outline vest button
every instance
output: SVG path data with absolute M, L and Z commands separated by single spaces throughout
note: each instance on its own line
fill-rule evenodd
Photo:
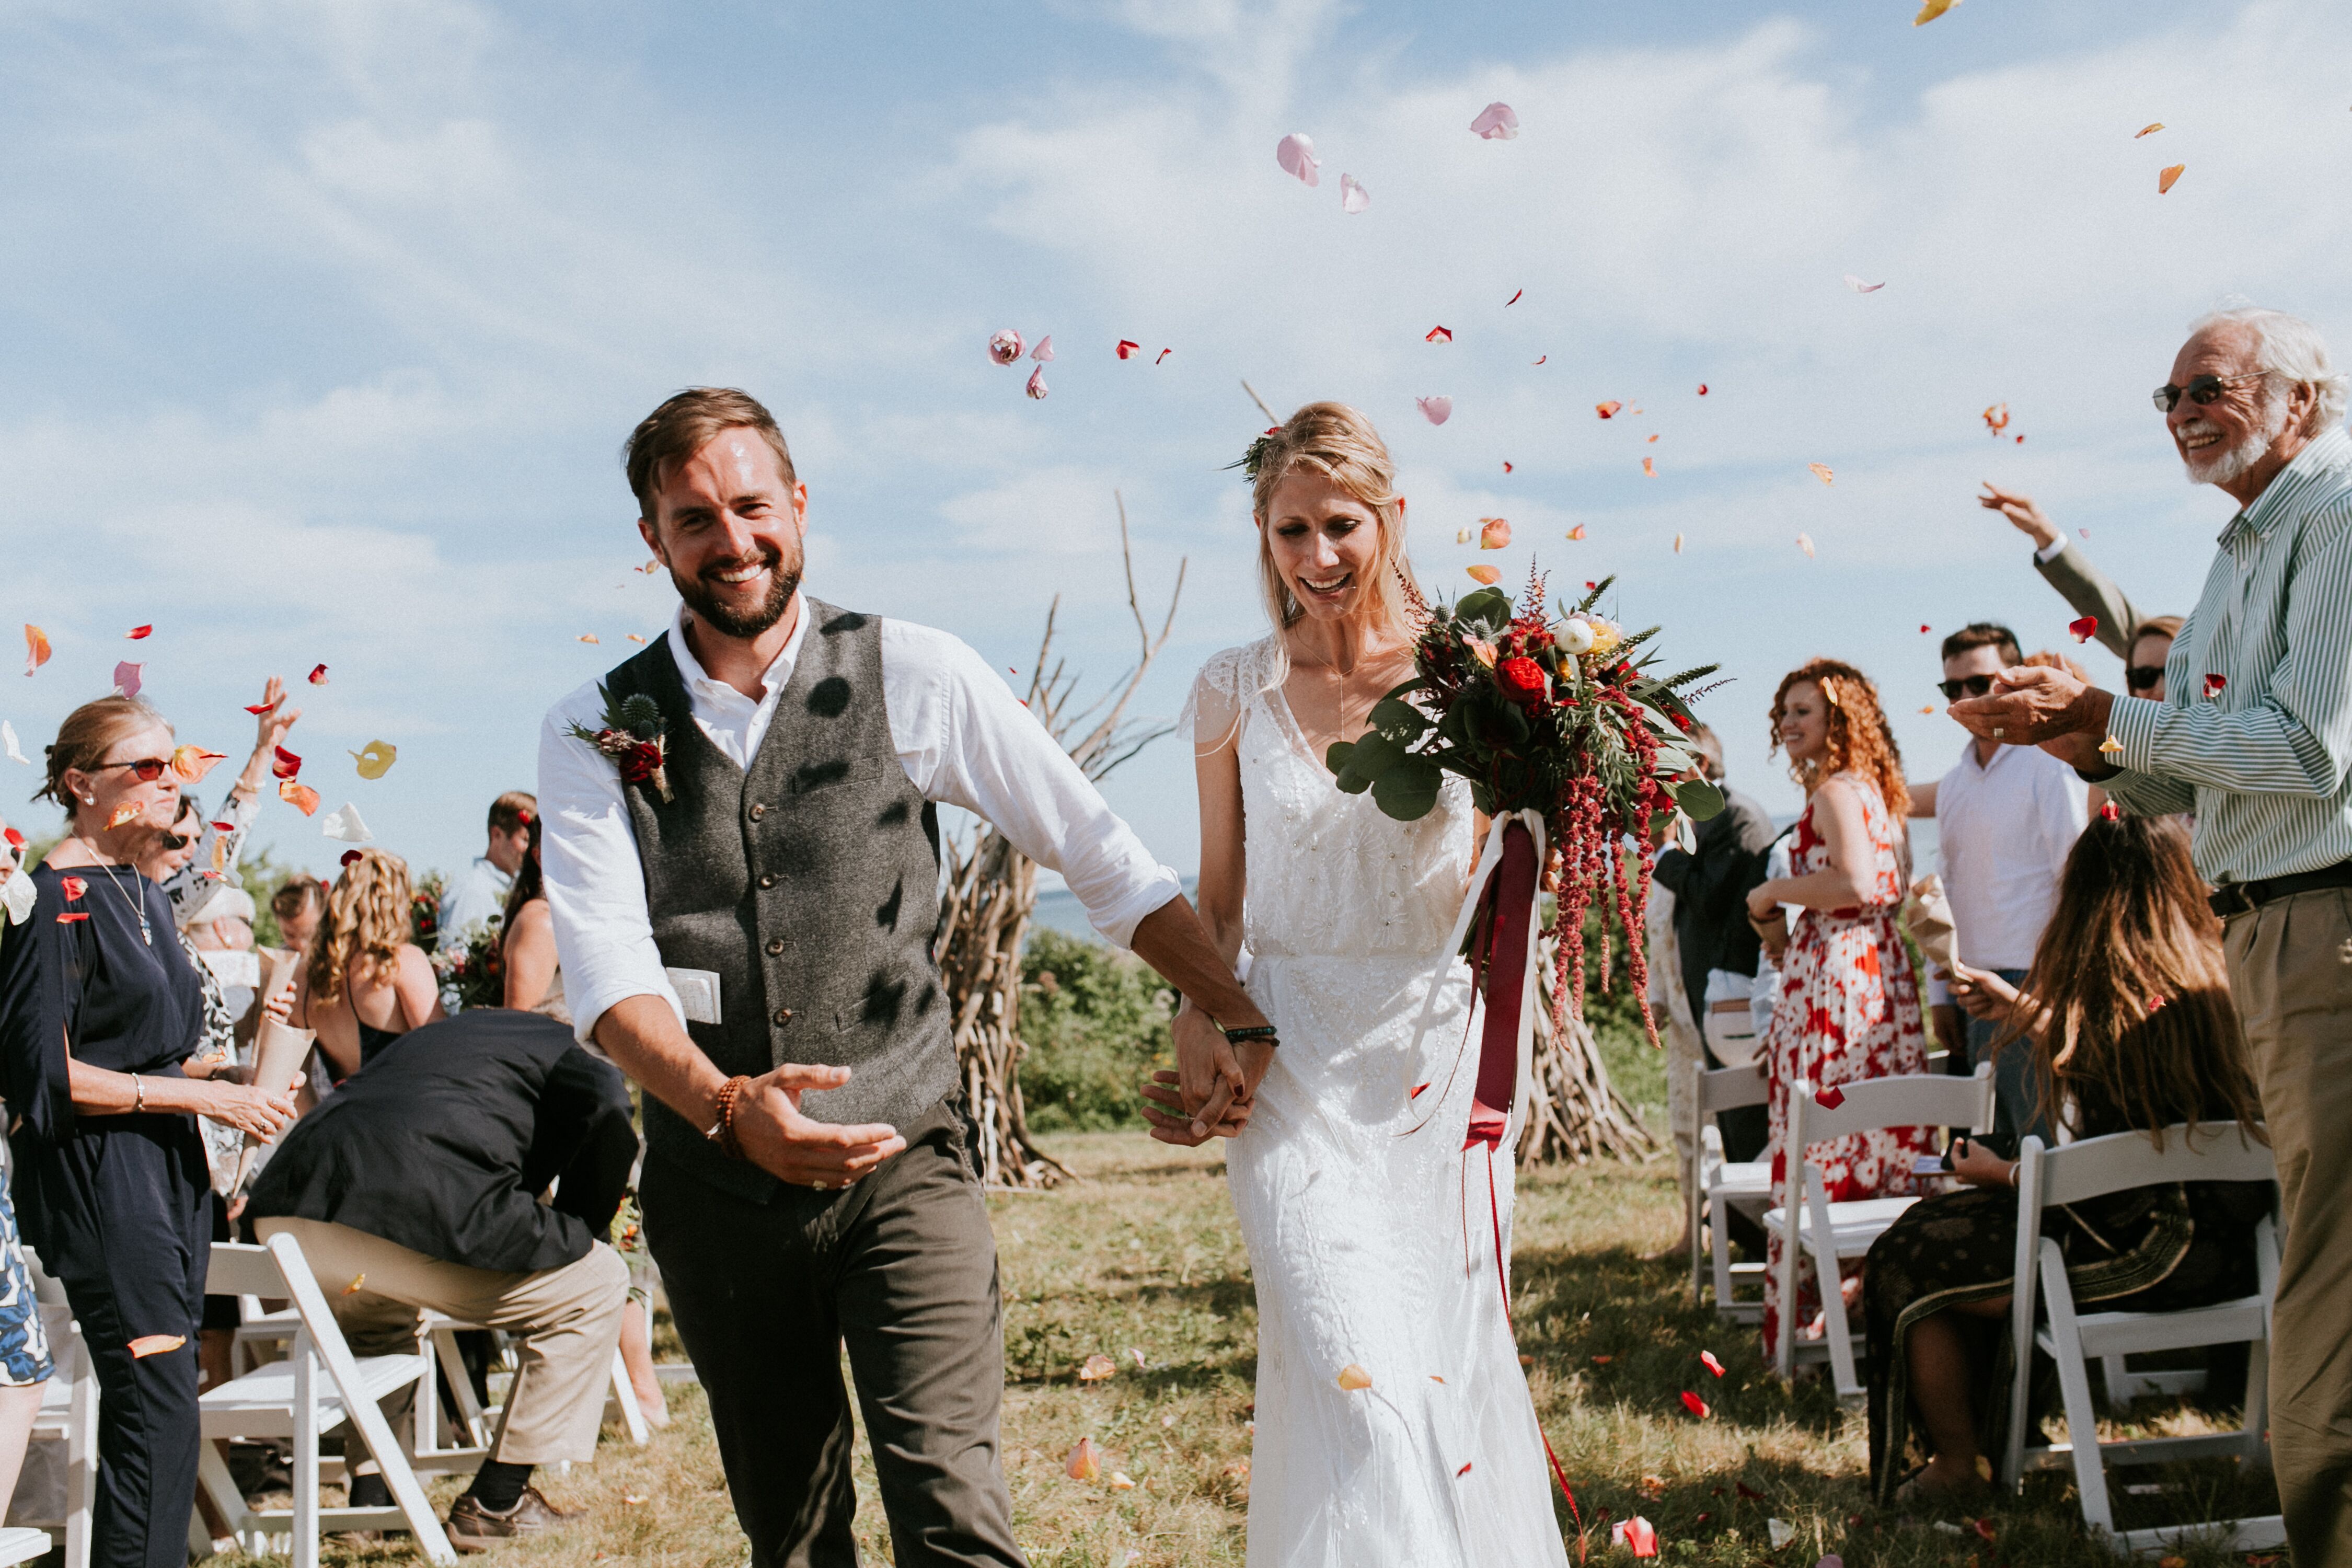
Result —
M 784 952 L 785 942 L 782 938 L 772 938 L 766 945 L 766 952 L 772 956 L 781 955 Z
M 774 1023 L 780 1026 L 786 1025 L 790 1022 L 793 1016 L 793 1010 L 786 1008 L 779 1008 L 774 1015 Z
M 776 879 L 774 874 L 763 874 L 759 879 L 759 886 L 762 889 L 771 889 L 775 885 Z
M 749 807 L 748 816 L 752 821 L 758 821 L 763 817 L 767 808 L 763 803 L 754 803 Z

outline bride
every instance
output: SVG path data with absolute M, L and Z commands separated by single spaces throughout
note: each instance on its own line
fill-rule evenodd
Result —
M 1246 987 L 1281 1035 L 1230 1050 L 1210 1020 L 1178 1018 L 1179 1068 L 1146 1089 L 1156 1138 L 1185 1144 L 1229 1135 L 1229 1183 L 1255 1280 L 1260 1328 L 1247 1559 L 1251 1568 L 1510 1568 L 1566 1563 L 1538 1424 L 1505 1314 L 1496 1247 L 1508 1259 L 1514 1116 L 1488 1198 L 1484 1159 L 1465 1167 L 1475 1047 L 1458 1076 L 1446 1071 L 1477 1009 L 1465 963 L 1442 963 L 1483 829 L 1463 781 L 1450 778 L 1434 810 L 1412 824 L 1389 819 L 1368 795 L 1341 794 L 1321 758 L 1332 742 L 1360 738 L 1373 702 L 1412 675 L 1401 498 L 1384 444 L 1362 414 L 1337 403 L 1305 406 L 1251 449 L 1260 565 L 1276 634 L 1211 658 L 1191 697 L 1202 827 L 1199 910 L 1227 961 L 1247 961 Z M 1411 1048 L 1434 980 L 1438 995 L 1417 1063 Z

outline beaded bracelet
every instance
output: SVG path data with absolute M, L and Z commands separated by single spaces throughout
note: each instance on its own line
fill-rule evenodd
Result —
M 1273 1025 L 1234 1028 L 1223 1028 L 1223 1033 L 1230 1044 L 1237 1046 L 1244 1042 L 1262 1039 L 1278 1045 L 1278 1030 Z
M 736 1076 L 729 1079 L 718 1092 L 715 1102 L 716 1121 L 705 1136 L 730 1158 L 743 1158 L 742 1152 L 733 1124 L 736 1104 L 740 1093 L 751 1080 L 746 1076 Z

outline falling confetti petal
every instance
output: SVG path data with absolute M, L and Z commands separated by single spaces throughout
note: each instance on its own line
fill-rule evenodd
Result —
M 274 748 L 275 753 L 272 763 L 272 774 L 282 781 L 298 777 L 302 763 L 302 758 L 280 745 Z
M 390 742 L 374 739 L 360 751 L 350 753 L 354 757 L 358 776 L 371 781 L 382 778 L 395 763 L 398 749 Z
M 1634 1558 L 1655 1558 L 1658 1554 L 1658 1539 L 1654 1527 L 1643 1517 L 1636 1516 L 1625 1522 L 1624 1542 Z
M 1115 353 L 1118 359 L 1125 360 L 1134 357 L 1139 351 L 1140 343 L 1129 340 L 1119 340 L 1116 346 Z
M 1524 295 L 1524 289 L 1516 291 L 1512 297 L 1506 301 L 1506 308 L 1515 304 Z
M 1153 363 L 1156 365 L 1162 362 L 1170 354 L 1173 353 L 1172 348 L 1163 348 L 1155 358 Z
M 1585 525 L 1578 524 L 1570 529 L 1564 537 L 1572 542 L 1582 541 L 1586 536 Z
M 1674 537 L 1673 549 L 1675 553 L 1679 554 L 1683 552 L 1684 542 L 1684 535 L 1678 531 Z
M 1513 466 L 1509 461 L 1506 460 L 1503 464 L 1503 471 L 1507 475 L 1513 472 Z
M 1765 1494 L 1749 1487 L 1744 1482 L 1735 1482 L 1738 1496 L 1743 1500 L 1761 1501 L 1768 1500 Z
M 622 1500 L 625 1506 L 642 1506 L 650 1500 L 647 1497 L 624 1493 Z
M 113 674 L 114 689 L 124 698 L 136 698 L 142 685 L 143 664 L 120 660 L 116 666 Z
M 1368 209 L 1370 203 L 1369 193 L 1365 186 L 1351 174 L 1343 173 L 1340 180 L 1342 212 L 1350 215 L 1360 214 Z
M 1471 123 L 1469 130 L 1485 140 L 1509 140 L 1517 137 L 1520 122 L 1512 108 L 1506 102 L 1496 101 L 1486 106 Z
M 88 921 L 90 917 L 87 912 L 72 912 L 68 913 L 60 913 L 57 918 L 58 923 L 72 923 Z
M 1726 1369 L 1720 1362 L 1711 1351 L 1703 1351 L 1699 1359 L 1704 1366 L 1718 1378 L 1726 1376 Z
M 1047 396 L 1049 390 L 1044 378 L 1042 364 L 1032 374 L 1025 385 L 1026 395 L 1034 400 L 1042 400 Z
M 1143 1352 L 1138 1348 L 1130 1347 L 1129 1354 L 1135 1362 L 1139 1369 L 1145 1369 L 1147 1364 Z
M 1507 548 L 1513 536 L 1511 527 L 1507 521 L 1498 517 L 1480 519 L 1479 547 L 1483 550 L 1495 550 Z
M 356 1293 L 362 1288 L 365 1277 L 363 1272 L 357 1275 L 342 1290 L 341 1294 L 346 1296 Z
M 68 902 L 78 901 L 84 896 L 88 885 L 85 879 L 69 875 L 60 877 L 60 893 L 63 900 Z
M 1443 426 L 1450 416 L 1453 410 L 1453 404 L 1450 396 L 1439 396 L 1416 397 L 1416 404 L 1424 417 L 1433 425 Z
M 289 778 L 280 781 L 279 793 L 281 799 L 294 805 L 306 816 L 314 816 L 320 800 L 315 790 Z
M 364 858 L 363 851 L 354 848 L 346 851 L 341 856 L 339 863 L 344 867 L 348 867 Z
M 1472 531 L 1466 528 L 1457 530 L 1455 543 L 1460 544 L 1465 544 L 1470 542 L 1472 538 Z
M 9 759 L 20 764 L 30 765 L 29 760 L 22 752 L 19 739 L 11 723 L 0 720 L 0 744 L 5 744 L 5 753 Z
M 2168 166 L 2159 172 L 2159 195 L 2167 194 L 2185 171 L 2185 163 Z
M 1095 1479 L 1100 1475 L 1100 1459 L 1099 1451 L 1089 1437 L 1082 1437 L 1067 1457 L 1065 1467 L 1066 1472 L 1071 1479 L 1088 1481 Z
M 577 640 L 583 644 L 600 645 L 600 637 L 595 634 L 582 634 Z
M 1499 581 L 1501 574 L 1497 568 L 1488 565 L 1473 565 L 1466 569 L 1467 574 L 1481 584 L 1490 586 Z
M 1113 1377 L 1118 1370 L 1116 1363 L 1108 1354 L 1095 1353 L 1087 1357 L 1077 1373 L 1078 1380 L 1083 1383 L 1099 1382 Z
M 1919 632 L 1923 635 L 1928 635 L 1931 630 L 1930 625 L 1923 623 L 1919 627 Z
M 2078 644 L 2085 643 L 2095 635 L 2099 624 L 2095 616 L 2084 616 L 2069 623 L 2068 631 Z
M 2214 673 L 2207 673 L 2203 680 L 2203 695 L 2210 700 L 2222 691 L 2227 687 L 2227 680 L 2223 676 Z
M 1109 1483 L 1114 1489 L 1134 1489 L 1137 1483 L 1123 1472 L 1114 1470 L 1109 1479 Z
M 307 679 L 310 684 L 322 686 L 329 683 L 327 664 L 320 663 L 310 671 Z
M 1596 1354 L 1590 1358 L 1593 1364 L 1605 1366 L 1613 1362 L 1613 1355 L 1608 1354 Z
M 1845 274 L 1843 279 L 1846 285 L 1855 292 L 1864 294 L 1879 290 L 1885 286 L 1884 282 L 1869 283 L 1853 274 Z
M 1655 444 L 1660 438 L 1659 434 L 1654 433 L 1646 437 L 1646 442 L 1650 444 Z
M 1319 184 L 1319 163 L 1315 155 L 1312 139 L 1302 133 L 1292 133 L 1282 138 L 1276 147 L 1276 161 L 1281 168 L 1310 187 Z
M 116 806 L 110 815 L 107 826 L 110 829 L 118 827 L 139 817 L 142 813 L 143 807 L 134 803 L 125 802 Z
M 373 842 L 373 837 L 360 816 L 355 805 L 347 802 L 344 807 L 329 815 L 322 822 L 322 836 L 352 844 Z
M 1936 711 L 1935 708 L 1931 705 L 1922 706 L 1918 712 L 1924 715 L 1931 715 Z
M 1549 355 L 1546 354 L 1539 357 L 1537 361 L 1531 362 L 1531 365 L 1539 366 L 1547 363 Z
M 1816 1104 L 1824 1110 L 1835 1110 L 1843 1103 L 1845 1098 L 1841 1088 L 1835 1084 L 1823 1086 L 1812 1096 Z
M 25 673 L 29 677 L 50 658 L 52 650 L 49 640 L 41 627 L 27 623 L 24 627 L 27 651 L 27 662 Z
M 1603 420 L 1612 419 L 1620 412 L 1623 405 L 1621 401 L 1612 399 L 1595 405 L 1597 416 Z
M 1039 341 L 1031 352 L 1030 357 L 1040 363 L 1052 361 L 1055 357 L 1051 335 L 1047 334 Z
M 1453 342 L 1454 335 L 1451 330 L 1442 325 L 1433 327 L 1424 338 L 1424 342 L 1443 342 L 1448 343 Z
M 135 626 L 125 634 L 126 640 L 142 640 L 151 636 L 154 627 L 150 624 Z
M 2098 750 L 2102 754 L 2108 755 L 2121 754 L 2125 748 L 2110 734 L 2102 741 Z
M 1372 1378 L 1359 1363 L 1348 1363 L 1337 1375 L 1337 1385 L 1343 1391 L 1354 1392 L 1370 1388 L 1372 1384 Z
M 2162 1008 L 2166 1004 L 2166 998 L 2160 994 L 2150 996 L 2147 1005 L 2148 1011 L 2152 1013 Z
M 625 640 L 635 644 L 643 645 L 647 641 L 645 637 L 635 634 L 625 634 Z
M 2135 133 L 2134 140 L 2140 139 L 2147 135 L 2160 131 L 2165 128 L 2163 122 L 2152 122 Z
M 1457 1479 L 1472 1471 L 1474 1461 L 1466 1461 L 1454 1472 Z
M 1019 333 L 1013 329 L 1003 329 L 992 334 L 988 342 L 987 351 L 992 361 L 1001 365 L 1012 365 L 1021 358 L 1023 352 L 1023 341 Z
M 1645 456 L 1642 460 L 1643 471 L 1646 477 L 1654 478 L 1656 474 L 1654 458 Z
M 192 744 L 184 744 L 174 748 L 170 759 L 173 772 L 183 780 L 189 783 L 200 782 L 213 767 L 225 759 L 225 754 L 211 752 Z
M 1809 559 L 1815 558 L 1815 546 L 1809 534 L 1801 531 L 1796 537 L 1796 542 Z
M 1698 384 L 1696 394 L 1700 396 L 1705 396 L 1708 395 L 1709 389 L 1707 384 Z
M 1827 465 L 1815 462 L 1808 464 L 1809 470 L 1825 486 L 1833 485 L 1833 470 Z
M 1990 1519 L 1979 1517 L 1971 1521 L 1974 1531 L 1982 1539 L 1990 1542 L 1995 1540 L 1997 1532 Z
M 185 1335 L 152 1334 L 138 1337 L 129 1341 L 126 1347 L 133 1359 L 143 1359 L 150 1356 L 175 1352 L 186 1344 Z
M 1990 433 L 1996 436 L 2007 427 L 2011 419 L 2006 402 L 1990 406 L 1983 411 L 1982 417 Z
M 1693 1415 L 1703 1419 L 1711 1415 L 1711 1410 L 1706 1402 L 1695 1393 L 1688 1391 L 1682 1391 L 1680 1397 L 1685 1407 Z
M 1795 1537 L 1794 1528 L 1785 1521 L 1775 1518 L 1767 1520 L 1768 1531 L 1772 1550 L 1777 1551 L 1787 1545 Z

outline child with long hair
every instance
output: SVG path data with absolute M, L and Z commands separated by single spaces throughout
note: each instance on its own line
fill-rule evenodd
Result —
M 1759 1051 L 1766 1065 L 1773 1181 L 1781 1182 L 1790 1158 L 1808 1158 L 1823 1174 L 1832 1202 L 1913 1194 L 1915 1158 L 1932 1150 L 1929 1129 L 1880 1129 L 1822 1142 L 1806 1153 L 1785 1146 L 1790 1096 L 1834 1084 L 1927 1070 L 1927 1042 L 1916 976 L 1895 921 L 1906 887 L 1902 826 L 1909 801 L 1899 753 L 1874 683 L 1843 661 L 1817 658 L 1782 679 L 1770 710 L 1775 749 L 1786 749 L 1793 775 L 1809 795 L 1790 844 L 1791 876 L 1767 879 L 1748 895 L 1748 915 L 1768 942 L 1778 941 L 1784 903 L 1801 906 L 1782 954 L 1780 989 Z M 1766 1352 L 1777 1354 L 1780 1335 L 1811 1324 L 1820 1305 L 1813 1269 L 1798 1268 L 1798 1325 L 1780 1323 L 1779 1290 L 1767 1289 L 1763 1331 Z M 1768 1280 L 1780 1279 L 1783 1244 L 1775 1237 L 1768 1247 Z M 1855 1269 L 1847 1265 L 1849 1301 Z
M 2227 982 L 2220 930 L 2177 820 L 2102 815 L 2094 818 L 2068 858 L 2055 907 L 2021 990 L 1979 971 L 1969 978 L 1994 990 L 2008 1012 L 1996 1049 L 2025 1051 L 2041 1117 L 2081 1139 L 2140 1129 L 2157 1135 L 2176 1123 L 2238 1123 L 2261 1137 L 2259 1108 Z M 2004 1432 L 2012 1373 L 2006 1320 L 2014 1276 L 2016 1163 L 1961 1139 L 1952 1166 L 1969 1186 L 1913 1205 L 1870 1250 L 1865 1279 L 1873 1484 L 1881 1500 L 1952 1500 L 1987 1489 L 1976 1465 Z M 2270 1184 L 2190 1183 L 2126 1191 L 2045 1213 L 2045 1234 L 2062 1246 L 2076 1305 L 2103 1310 L 2176 1310 L 2250 1295 L 2257 1287 L 2252 1233 L 2270 1204 Z M 1917 1437 L 1934 1456 L 1914 1480 L 1903 1481 Z
M 328 895 L 287 1022 L 296 1028 L 311 1028 L 339 1082 L 402 1035 L 445 1016 L 429 957 L 411 941 L 412 887 L 405 862 L 378 848 L 355 851 Z

